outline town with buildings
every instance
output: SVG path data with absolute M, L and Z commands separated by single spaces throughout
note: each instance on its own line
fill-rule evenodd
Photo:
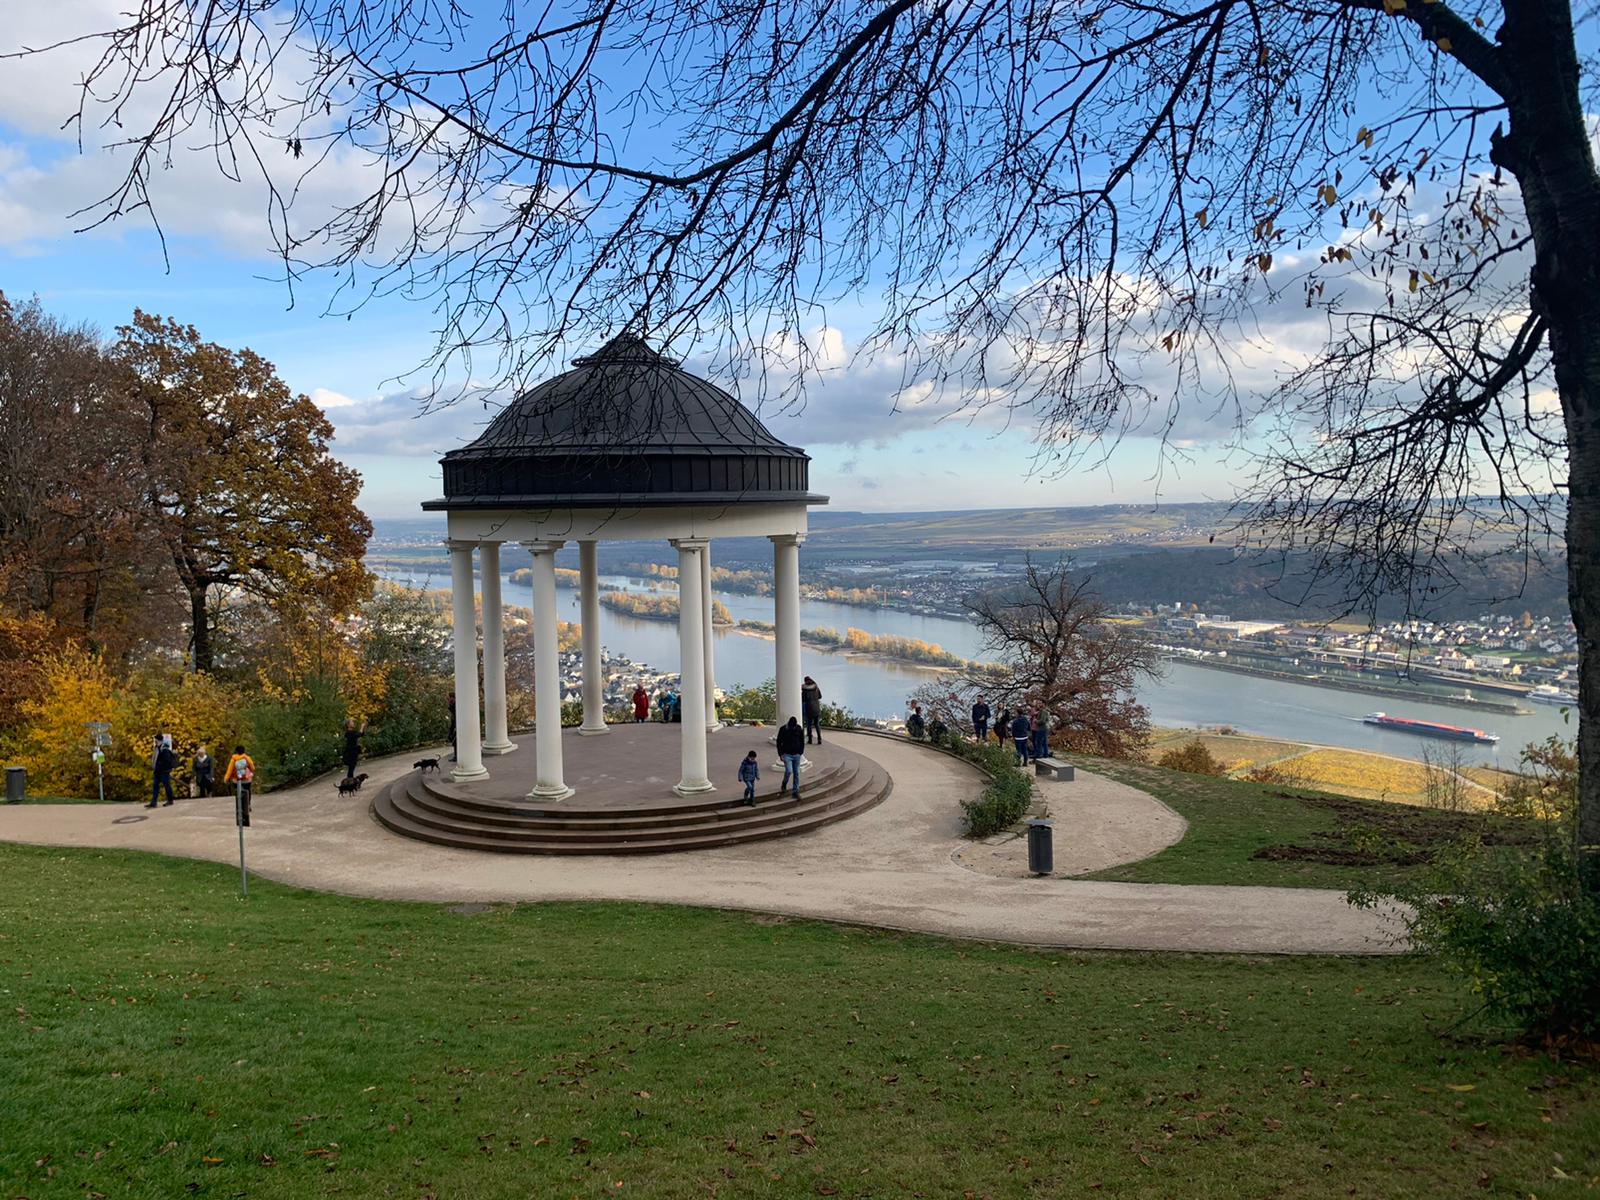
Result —
M 1431 681 L 1443 685 L 1466 685 L 1537 703 L 1575 703 L 1578 663 L 1576 635 L 1570 620 L 1498 613 L 1441 623 L 1412 619 L 1359 629 L 1234 619 L 1227 615 L 1201 612 L 1193 604 L 1174 603 L 1125 615 L 1145 627 L 1166 655 L 1202 662 L 1321 678 L 1358 675 Z

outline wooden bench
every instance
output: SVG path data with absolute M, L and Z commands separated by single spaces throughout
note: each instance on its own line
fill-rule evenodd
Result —
M 1072 782 L 1075 778 L 1075 769 L 1071 764 L 1049 757 L 1033 759 L 1037 776 L 1052 776 L 1063 781 Z

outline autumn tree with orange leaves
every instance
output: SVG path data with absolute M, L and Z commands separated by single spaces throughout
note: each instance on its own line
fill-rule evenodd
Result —
M 160 550 L 150 542 L 140 475 L 142 429 L 129 410 L 94 328 L 66 323 L 45 312 L 36 300 L 12 303 L 0 295 L 0 600 L 15 613 L 27 613 L 115 658 L 122 658 L 171 617 Z
M 360 562 L 373 529 L 357 505 L 360 476 L 331 457 L 332 425 L 308 396 L 293 394 L 269 363 L 251 350 L 234 351 L 202 340 L 196 328 L 136 310 L 132 324 L 120 328 L 110 355 L 145 433 L 141 471 L 155 536 L 166 549 L 190 606 L 192 666 L 199 673 L 213 669 L 216 604 L 227 593 L 242 593 L 272 604 L 312 598 L 332 612 L 349 611 L 371 592 L 371 578 Z

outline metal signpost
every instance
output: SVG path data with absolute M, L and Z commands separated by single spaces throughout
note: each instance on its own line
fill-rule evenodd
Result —
M 103 749 L 111 744 L 110 722 L 93 721 L 85 723 L 90 735 L 92 759 L 96 766 L 100 802 L 105 802 L 104 789 L 103 768 L 106 756 Z
M 248 897 L 248 887 L 245 857 L 245 840 L 244 831 L 250 824 L 250 782 L 240 777 L 236 770 L 236 825 L 238 829 L 241 882 L 241 897 Z

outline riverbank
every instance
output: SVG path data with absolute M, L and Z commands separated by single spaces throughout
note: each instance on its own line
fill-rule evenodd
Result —
M 680 614 L 677 597 L 654 596 L 614 589 L 602 589 L 599 598 L 600 606 L 621 614 L 641 620 L 676 623 Z M 713 599 L 711 624 L 715 628 L 732 627 L 737 623 L 722 601 Z
M 1501 793 L 1489 783 L 1508 784 L 1515 776 L 1478 765 L 1463 757 L 1451 758 L 1445 749 L 1432 764 L 1387 754 L 1316 743 L 1241 734 L 1225 728 L 1168 728 L 1154 730 L 1145 750 L 1147 760 L 1157 764 L 1163 755 L 1198 739 L 1228 778 L 1308 788 L 1357 799 L 1374 800 L 1424 807 L 1482 810 L 1492 807 Z
M 976 674 L 996 670 L 992 665 L 971 660 L 944 650 L 942 646 L 919 639 L 895 635 L 880 635 L 850 627 L 842 635 L 834 628 L 801 628 L 800 638 L 803 643 L 822 650 L 867 659 L 874 658 L 926 669 L 954 671 Z M 744 618 L 738 622 L 739 629 L 769 635 L 775 631 L 771 622 Z
M 1243 675 L 1341 691 L 1372 695 L 1392 699 L 1424 702 L 1512 716 L 1530 715 L 1533 710 L 1514 704 L 1446 694 L 1439 694 L 1361 681 L 1350 681 L 1289 671 L 1275 671 L 1211 657 L 1201 657 L 1162 652 L 1162 661 L 1175 662 Z
M 850 662 L 886 664 L 919 671 L 934 675 L 947 675 L 960 673 L 964 668 L 930 663 L 900 657 L 881 651 L 862 650 L 806 637 L 804 629 L 800 637 L 804 645 Z M 767 642 L 775 642 L 775 633 L 770 630 L 751 627 L 748 622 L 739 622 L 732 632 Z M 967 667 L 976 667 L 982 664 L 968 663 Z

